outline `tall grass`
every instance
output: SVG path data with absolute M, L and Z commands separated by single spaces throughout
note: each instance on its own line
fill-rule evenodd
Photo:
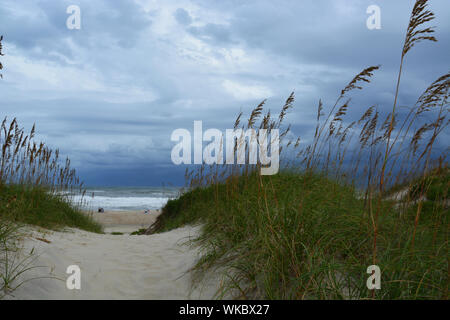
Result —
M 59 150 L 53 150 L 42 143 L 34 142 L 35 130 L 34 125 L 29 134 L 25 134 L 24 130 L 18 126 L 17 120 L 13 119 L 9 124 L 6 117 L 0 126 L 0 212 L 2 218 L 17 222 L 27 223 L 49 228 L 55 228 L 67 226 L 76 227 L 95 232 L 101 232 L 101 227 L 89 217 L 82 213 L 78 206 L 71 202 L 70 195 L 75 192 L 85 194 L 83 186 L 76 174 L 76 170 L 72 168 L 68 158 L 61 164 L 59 157 Z
M 448 299 L 449 271 L 449 241 L 448 200 L 449 170 L 446 155 L 448 149 L 441 153 L 433 149 L 440 134 L 448 125 L 450 73 L 446 73 L 431 84 L 405 112 L 399 112 L 398 103 L 401 79 L 407 55 L 418 42 L 435 42 L 434 29 L 426 25 L 434 19 L 434 15 L 427 7 L 427 0 L 417 0 L 414 5 L 404 41 L 392 109 L 388 112 L 371 105 L 356 119 L 347 119 L 348 110 L 353 107 L 349 96 L 356 90 L 361 90 L 382 67 L 376 65 L 366 68 L 352 79 L 341 91 L 334 105 L 326 109 L 320 99 L 317 110 L 317 122 L 313 137 L 305 145 L 300 137 L 286 141 L 290 128 L 282 123 L 294 103 L 294 94 L 290 95 L 277 118 L 264 111 L 265 100 L 253 110 L 246 124 L 241 126 L 242 113 L 238 115 L 233 128 L 280 129 L 284 156 L 284 168 L 280 174 L 273 176 L 261 176 L 258 170 L 262 165 L 205 165 L 185 173 L 188 191 L 178 199 L 169 202 L 149 232 L 159 232 L 190 223 L 203 223 L 202 235 L 196 240 L 206 252 L 195 268 L 201 276 L 205 270 L 219 268 L 225 277 L 225 285 L 218 293 L 219 298 L 229 290 L 238 290 L 240 298 L 312 299 Z M 367 266 L 377 264 L 382 270 L 382 290 L 367 290 Z M 245 140 L 237 140 L 235 150 Z

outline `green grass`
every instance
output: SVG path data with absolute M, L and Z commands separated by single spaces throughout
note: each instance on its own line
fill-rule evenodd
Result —
M 450 169 L 448 168 L 435 169 L 425 174 L 425 176 L 414 178 L 410 178 L 410 181 L 397 184 L 385 191 L 385 196 L 391 196 L 399 192 L 406 190 L 408 199 L 413 200 L 417 200 L 422 196 L 428 200 L 434 201 L 447 196 L 446 191 L 447 193 L 450 182 Z
M 146 233 L 147 229 L 148 228 L 142 228 L 138 230 L 131 233 L 130 235 L 144 235 Z
M 203 231 L 197 242 L 206 252 L 195 268 L 200 278 L 205 270 L 221 267 L 227 280 L 224 288 L 218 296 L 230 289 L 238 289 L 241 298 L 295 299 L 311 299 L 372 298 L 372 292 L 366 288 L 367 267 L 372 264 L 372 218 L 362 199 L 358 199 L 353 188 L 318 175 L 283 172 L 275 176 L 263 177 L 256 175 L 234 177 L 225 183 L 195 189 L 182 195 L 179 199 L 169 201 L 157 221 L 157 231 L 162 232 L 188 224 L 203 223 Z M 448 212 L 440 201 L 427 201 L 422 208 L 422 219 L 416 230 L 415 245 L 411 244 L 417 205 L 410 206 L 402 214 L 393 201 L 382 201 L 382 213 L 379 217 L 377 265 L 382 269 L 382 289 L 376 292 L 375 299 L 415 299 L 446 298 L 448 293 Z M 374 207 L 376 199 L 371 199 Z
M 448 188 L 450 183 L 450 168 L 439 170 L 434 170 L 421 179 L 416 179 L 410 188 L 410 196 L 414 199 L 419 198 L 422 193 L 428 200 L 435 201 L 443 197 L 447 197 Z
M 279 140 L 289 139 L 282 150 L 290 155 L 283 167 L 297 168 L 299 172 L 283 172 L 274 176 L 261 176 L 251 172 L 263 165 L 203 165 L 193 169 L 187 168 L 185 176 L 189 191 L 176 200 L 169 201 L 149 231 L 165 231 L 188 224 L 202 224 L 202 232 L 196 241 L 201 246 L 203 254 L 195 269 L 199 278 L 207 271 L 216 270 L 224 276 L 224 285 L 217 294 L 219 298 L 231 290 L 235 296 L 245 298 L 294 299 L 448 299 L 450 276 L 448 193 L 449 179 L 447 155 L 433 148 L 439 135 L 447 126 L 450 72 L 440 76 L 420 95 L 405 117 L 398 117 L 398 106 L 404 63 L 411 48 L 421 41 L 436 42 L 433 27 L 427 26 L 434 18 L 434 13 L 427 9 L 428 0 L 416 0 L 412 10 L 401 55 L 392 109 L 380 108 L 376 105 L 367 108 L 351 103 L 351 93 L 370 83 L 379 66 L 372 65 L 358 74 L 341 90 L 335 103 L 326 107 L 319 99 L 314 137 L 296 137 L 282 121 L 293 106 L 294 92 L 287 99 L 278 116 L 264 108 L 266 99 L 253 109 L 247 122 L 238 114 L 233 129 L 280 129 Z M 368 267 L 375 264 L 381 268 L 381 290 L 368 290 L 366 284 Z M 250 159 L 250 150 L 243 137 L 235 141 L 234 151 L 243 150 L 244 159 Z M 361 116 L 348 118 L 350 108 L 362 109 Z M 397 191 L 406 191 L 400 200 Z M 361 185 L 362 190 L 355 190 L 353 185 Z
M 0 215 L 3 219 L 19 223 L 34 225 L 49 229 L 58 230 L 67 227 L 73 227 L 92 232 L 102 233 L 102 227 L 90 217 L 72 205 L 65 196 L 47 192 L 45 188 L 36 186 L 32 187 L 21 185 L 4 185 L 0 187 Z

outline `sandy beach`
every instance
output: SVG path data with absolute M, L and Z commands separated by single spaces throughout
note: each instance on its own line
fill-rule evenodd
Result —
M 131 233 L 138 230 L 143 228 L 147 228 L 154 223 L 157 217 L 161 212 L 158 210 L 148 210 L 147 214 L 143 211 L 106 211 L 102 213 L 96 212 L 92 213 L 86 213 L 92 216 L 94 220 L 102 225 L 105 233 L 119 232 L 124 233 Z
M 7 299 L 212 299 L 217 289 L 217 281 L 211 279 L 207 283 L 192 290 L 190 269 L 199 258 L 199 250 L 186 244 L 188 240 L 198 234 L 200 227 L 186 227 L 159 234 L 147 236 L 130 235 L 129 233 L 143 227 L 148 227 L 159 213 L 155 211 L 147 215 L 140 212 L 115 212 L 95 213 L 93 218 L 104 225 L 106 234 L 96 234 L 70 228 L 58 232 L 32 227 L 26 228 L 20 245 L 22 249 L 17 261 L 29 257 L 31 269 L 18 278 L 16 285 L 25 280 L 37 278 L 26 282 L 5 298 Z M 70 275 L 65 272 L 70 265 L 78 265 L 81 271 L 81 289 L 68 290 L 65 282 Z M 109 232 L 123 232 L 123 235 L 113 235 Z

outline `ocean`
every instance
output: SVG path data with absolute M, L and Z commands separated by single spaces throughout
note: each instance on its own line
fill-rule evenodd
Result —
M 81 205 L 83 210 L 91 210 L 96 211 L 100 208 L 102 208 L 106 211 L 138 211 L 152 209 L 160 209 L 166 204 L 169 199 L 177 198 L 180 194 L 181 188 L 173 187 L 87 187 L 84 198 L 79 194 L 72 195 L 72 200 L 74 204 Z

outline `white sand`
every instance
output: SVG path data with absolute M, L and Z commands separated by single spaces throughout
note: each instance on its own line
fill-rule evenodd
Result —
M 150 210 L 148 214 L 145 214 L 144 211 L 109 211 L 102 213 L 94 212 L 96 213 L 90 213 L 95 221 L 101 224 L 106 228 L 115 228 L 118 226 L 126 226 L 140 228 L 146 228 L 155 222 L 156 218 L 161 212 L 157 210 Z M 136 229 L 132 231 L 136 231 Z
M 36 277 L 55 277 L 60 279 L 36 279 L 25 283 L 5 298 L 10 299 L 212 299 L 218 287 L 218 281 L 210 279 L 207 285 L 192 290 L 191 274 L 187 271 L 195 264 L 199 256 L 199 250 L 184 243 L 199 232 L 199 227 L 185 227 L 173 231 L 149 236 L 113 235 L 108 234 L 104 235 L 91 233 L 70 228 L 65 232 L 56 232 L 34 228 L 29 229 L 22 243 L 23 249 L 21 253 L 22 257 L 34 248 L 32 266 L 41 266 L 28 271 L 15 283 Z M 69 290 L 66 286 L 67 277 L 66 270 L 69 265 L 78 265 L 81 270 L 81 290 Z M 130 226 L 130 224 L 115 226 L 123 231 L 123 226 Z

